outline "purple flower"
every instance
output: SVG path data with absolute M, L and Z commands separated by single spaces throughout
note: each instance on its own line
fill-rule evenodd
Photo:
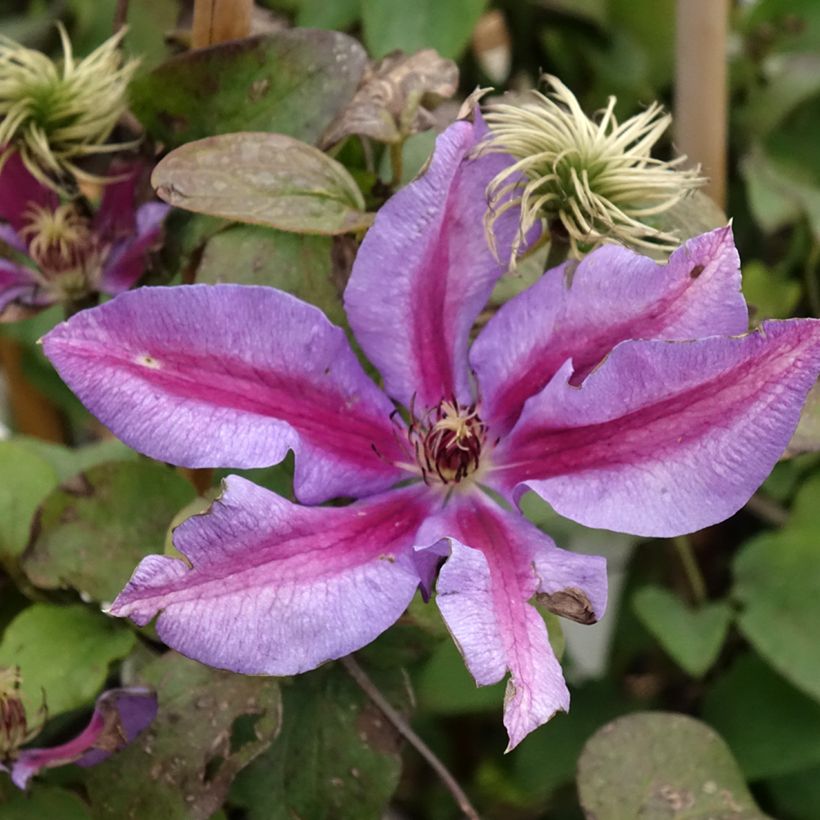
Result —
M 92 216 L 85 214 L 75 202 L 62 203 L 52 190 L 40 184 L 27 170 L 18 154 L 12 154 L 0 172 L 0 238 L 20 259 L 0 258 L 0 320 L 15 320 L 57 302 L 72 302 L 98 292 L 114 295 L 130 288 L 143 273 L 148 253 L 159 243 L 164 219 L 169 209 L 165 204 L 152 202 L 135 209 L 135 189 L 140 170 L 134 166 L 111 170 L 122 177 L 105 188 L 98 211 Z
M 513 509 L 523 493 L 534 490 L 565 516 L 591 526 L 653 536 L 671 536 L 714 524 L 738 510 L 771 470 L 797 424 L 802 403 L 820 368 L 820 321 L 773 322 L 749 335 L 737 256 L 729 227 L 691 240 L 664 267 L 618 246 L 605 246 L 576 266 L 556 268 L 498 311 L 467 350 L 471 328 L 502 271 L 487 247 L 483 231 L 486 184 L 510 161 L 499 155 L 473 156 L 482 127 L 461 120 L 439 137 L 429 170 L 385 204 L 362 244 L 344 298 L 357 343 L 384 378 L 384 393 L 368 378 L 344 335 L 314 307 L 273 289 L 225 285 L 138 289 L 56 327 L 44 340 L 46 354 L 90 410 L 131 446 L 155 458 L 187 466 L 261 467 L 296 452 L 295 493 L 304 506 L 343 496 L 360 499 L 345 507 L 298 506 L 239 477 L 230 477 L 208 514 L 190 518 L 175 531 L 175 543 L 188 562 L 161 556 L 146 557 L 109 611 L 144 625 L 159 613 L 157 632 L 168 645 L 204 663 L 245 673 L 284 675 L 301 672 L 365 646 L 399 617 L 419 587 L 431 587 L 438 562 L 437 603 L 478 685 L 494 683 L 511 673 L 504 709 L 511 747 L 569 703 L 568 691 L 532 598 L 587 624 L 601 616 L 607 599 L 604 559 L 565 552 Z M 517 214 L 511 208 L 495 222 L 500 259 L 516 237 Z
M 90 723 L 77 737 L 61 745 L 48 748 L 29 748 L 20 750 L 19 746 L 38 733 L 36 729 L 33 733 L 27 727 L 25 710 L 14 688 L 0 691 L 0 770 L 9 773 L 13 783 L 21 789 L 25 789 L 30 779 L 44 769 L 75 763 L 81 766 L 93 766 L 103 761 L 116 751 L 131 743 L 155 718 L 157 710 L 156 697 L 151 690 L 135 687 L 109 690 L 98 696 Z M 4 673 L 0 677 L 4 680 L 9 676 Z

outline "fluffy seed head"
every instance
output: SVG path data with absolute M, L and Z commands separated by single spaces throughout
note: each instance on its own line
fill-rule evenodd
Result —
M 0 34 L 0 165 L 13 150 L 18 150 L 28 170 L 42 183 L 62 192 L 70 178 L 93 181 L 97 179 L 77 166 L 76 162 L 83 157 L 100 152 L 116 150 L 124 146 L 104 144 L 126 107 L 126 88 L 137 66 L 137 61 L 123 62 L 118 48 L 126 30 L 121 30 L 82 60 L 74 60 L 71 44 L 63 26 L 58 23 L 64 56 L 58 65 L 40 52 L 25 47 Z
M 521 224 L 511 263 L 530 229 L 543 218 L 551 228 L 567 233 L 571 255 L 578 257 L 607 239 L 634 247 L 661 249 L 678 247 L 679 239 L 646 223 L 645 219 L 668 210 L 704 181 L 698 170 L 681 169 L 685 155 L 666 162 L 651 157 L 651 149 L 672 121 L 657 102 L 619 125 L 614 115 L 615 97 L 610 97 L 607 106 L 595 120 L 586 116 L 572 92 L 554 76 L 544 75 L 549 92 L 532 91 L 528 102 L 518 105 L 503 103 L 488 106 L 485 117 L 491 132 L 481 151 L 512 154 L 516 162 L 497 175 L 488 186 L 489 207 L 486 219 L 488 241 L 493 245 L 492 225 L 498 216 L 513 206 L 521 205 Z

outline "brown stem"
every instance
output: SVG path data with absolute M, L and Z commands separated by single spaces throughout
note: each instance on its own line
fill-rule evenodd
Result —
M 194 0 L 192 36 L 192 49 L 202 48 L 219 43 L 249 36 L 251 32 L 251 24 L 253 0 Z
M 0 365 L 5 375 L 11 412 L 14 420 L 14 425 L 17 432 L 60 443 L 64 442 L 64 429 L 61 416 L 58 410 L 49 399 L 26 379 L 23 366 L 23 352 L 19 343 L 12 338 L 0 335 Z
M 451 794 L 464 815 L 471 820 L 480 820 L 479 815 L 458 783 L 442 762 L 413 730 L 402 716 L 393 708 L 373 682 L 351 655 L 341 659 L 341 663 L 354 680 L 397 730 L 419 753 L 428 763 Z
M 758 492 L 750 498 L 746 505 L 747 509 L 751 512 L 758 518 L 767 523 L 779 527 L 783 526 L 788 522 L 789 516 L 789 511 L 772 499 L 762 493 Z
M 116 34 L 119 30 L 125 26 L 128 18 L 128 14 L 129 0 L 117 0 L 113 24 L 113 33 Z

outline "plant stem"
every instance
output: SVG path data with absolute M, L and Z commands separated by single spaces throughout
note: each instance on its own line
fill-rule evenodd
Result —
M 390 189 L 395 189 L 399 187 L 401 183 L 403 174 L 403 141 L 391 143 L 389 147 L 392 172 L 392 178 L 390 184 Z
M 549 245 L 547 257 L 545 264 L 545 271 L 549 270 L 558 266 L 564 262 L 567 258 L 569 250 L 569 244 L 553 234 L 549 241 Z
M 357 684 L 397 730 L 420 754 L 437 774 L 454 799 L 465 816 L 471 820 L 480 820 L 479 815 L 458 783 L 442 762 L 413 730 L 402 716 L 393 708 L 373 682 L 351 655 L 341 659 L 341 663 Z
M 680 536 L 672 539 L 679 556 L 689 583 L 695 603 L 699 605 L 706 603 L 708 597 L 705 582 L 694 553 L 690 539 L 686 536 Z
M 780 527 L 786 524 L 789 518 L 789 511 L 772 499 L 762 493 L 758 492 L 750 498 L 746 505 L 747 509 L 760 519 L 769 524 Z
M 127 23 L 128 13 L 129 0 L 117 0 L 113 24 L 113 33 L 115 34 Z

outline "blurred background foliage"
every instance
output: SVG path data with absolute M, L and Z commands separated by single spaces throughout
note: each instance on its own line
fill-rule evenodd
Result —
M 589 628 L 547 620 L 571 685 L 572 706 L 506 756 L 500 716 L 503 686 L 476 689 L 434 609 L 417 600 L 398 625 L 358 655 L 363 668 L 462 784 L 483 817 L 620 820 L 641 817 L 820 818 L 820 487 L 818 401 L 813 401 L 790 452 L 746 509 L 725 523 L 674 542 L 638 540 L 576 527 L 534 501 L 526 512 L 564 547 L 607 554 L 611 573 L 611 605 L 604 622 Z M 0 818 L 116 818 L 455 818 L 460 812 L 439 781 L 338 664 L 280 682 L 227 675 L 161 651 L 149 628 L 137 631 L 98 612 L 123 585 L 140 556 L 166 549 L 169 526 L 202 506 L 221 474 L 192 474 L 145 460 L 104 435 L 43 360 L 35 341 L 61 318 L 57 308 L 2 330 L 8 436 L 0 445 L 0 665 L 24 665 L 24 694 L 34 711 L 44 690 L 51 713 L 44 740 L 59 741 L 80 725 L 103 683 L 145 681 L 158 687 L 164 707 L 149 739 L 87 772 L 72 767 L 42 776 L 25 796 L 0 775 Z M 370 58 L 430 48 L 459 63 L 458 100 L 480 85 L 517 91 L 533 87 L 541 70 L 559 75 L 591 113 L 615 93 L 621 120 L 656 99 L 673 104 L 675 3 L 667 0 L 271 0 L 257 3 L 254 29 L 275 39 L 198 58 L 174 57 L 190 42 L 191 6 L 179 0 L 131 0 L 126 49 L 143 60 L 130 96 L 134 113 L 160 151 L 205 135 L 240 130 L 279 131 L 315 144 L 355 91 L 366 56 L 352 40 L 334 41 L 358 69 L 334 73 L 327 35 L 279 35 L 295 26 L 344 32 L 362 43 Z M 738 1 L 731 17 L 728 201 L 754 320 L 820 314 L 820 4 L 815 0 Z M 349 237 L 282 231 L 178 211 L 171 216 L 166 246 L 147 281 L 236 281 L 279 286 L 322 306 L 335 321 L 344 321 L 339 301 L 356 243 Z M 23 43 L 58 55 L 57 18 L 64 21 L 80 55 L 110 36 L 118 0 L 2 0 L 0 32 Z M 352 208 L 377 208 L 395 183 L 413 178 L 428 157 L 435 132 L 423 131 L 400 143 L 401 162 L 378 140 L 347 138 L 329 149 L 362 191 Z M 244 474 L 288 496 L 292 464 Z M 274 90 L 260 105 L 247 88 L 263 76 Z M 450 100 L 432 114 L 441 128 L 456 115 L 457 102 Z M 660 796 L 642 794 L 651 779 L 671 784 Z M 515 280 L 501 284 L 496 301 L 518 287 Z M 201 88 L 204 76 L 219 77 L 216 87 Z

